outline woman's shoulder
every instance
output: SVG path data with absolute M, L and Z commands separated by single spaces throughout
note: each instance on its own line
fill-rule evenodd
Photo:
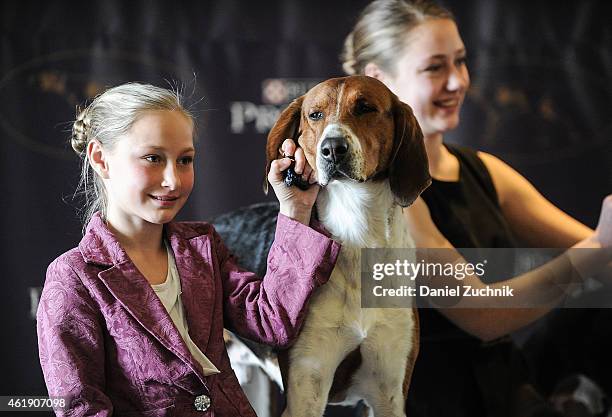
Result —
M 476 152 L 477 156 L 479 157 L 491 174 L 492 173 L 497 173 L 505 170 L 512 169 L 508 164 L 498 157 L 489 153 L 480 150 Z
M 478 156 L 483 162 L 489 172 L 494 185 L 499 197 L 500 203 L 502 204 L 517 190 L 519 190 L 527 185 L 527 180 L 519 173 L 501 159 L 489 153 L 478 151 Z
M 482 151 L 477 151 L 478 157 L 482 160 L 485 165 L 487 169 L 493 177 L 497 176 L 501 180 L 511 181 L 516 179 L 523 178 L 521 174 L 500 158 L 496 156 L 486 152 Z
M 448 149 L 450 153 L 464 160 L 468 160 L 471 162 L 483 163 L 487 169 L 496 169 L 503 165 L 507 166 L 507 164 L 497 157 L 489 153 L 454 143 L 444 143 L 444 146 Z

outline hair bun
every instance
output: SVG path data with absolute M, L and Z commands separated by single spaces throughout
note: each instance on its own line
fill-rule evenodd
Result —
M 79 112 L 75 121 L 72 128 L 71 145 L 75 152 L 80 155 L 84 153 L 87 147 L 88 142 L 89 142 L 90 122 L 87 112 L 87 109 Z

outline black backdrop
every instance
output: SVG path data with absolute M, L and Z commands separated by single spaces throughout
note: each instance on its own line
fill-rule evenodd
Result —
M 152 1 L 44 2 L 4 0 L 0 5 L 0 165 L 2 181 L 1 218 L 2 281 L 0 311 L 5 335 L 0 346 L 0 395 L 42 395 L 46 394 L 38 361 L 34 314 L 46 267 L 56 256 L 77 244 L 81 229 L 72 196 L 78 179 L 78 162 L 66 141 L 76 105 L 108 86 L 127 81 L 143 81 L 165 86 L 183 86 L 198 120 L 199 153 L 196 164 L 196 188 L 181 217 L 185 219 L 205 219 L 239 207 L 266 199 L 262 192 L 265 136 L 284 104 L 320 80 L 342 74 L 338 56 L 345 35 L 367 1 L 331 0 L 242 1 L 230 0 L 156 2 Z M 559 207 L 594 227 L 602 198 L 612 190 L 612 16 L 608 2 L 580 1 L 561 6 L 556 2 L 508 2 L 501 0 L 446 1 L 456 15 L 468 50 L 468 61 L 473 83 L 463 111 L 463 124 L 448 139 L 497 154 L 519 170 Z

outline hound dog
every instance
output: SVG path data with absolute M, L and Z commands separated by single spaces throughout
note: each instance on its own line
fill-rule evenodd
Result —
M 414 308 L 361 309 L 361 248 L 398 248 L 415 247 L 403 218 L 401 208 L 410 205 L 431 182 L 421 130 L 409 106 L 403 103 L 380 81 L 366 76 L 351 76 L 327 80 L 292 102 L 283 112 L 268 136 L 267 149 L 267 169 L 278 156 L 279 148 L 286 138 L 294 138 L 303 149 L 307 160 L 316 172 L 318 183 L 322 186 L 315 204 L 319 219 L 334 238 L 342 243 L 342 249 L 329 282 L 313 294 L 302 330 L 296 342 L 284 357 L 279 358 L 287 394 L 287 407 L 283 416 L 322 416 L 327 402 L 352 403 L 363 398 L 375 416 L 404 416 L 404 405 L 408 386 L 418 348 L 418 317 Z

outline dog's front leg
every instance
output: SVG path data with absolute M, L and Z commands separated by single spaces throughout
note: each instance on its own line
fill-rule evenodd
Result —
M 288 386 L 286 387 L 287 405 L 282 417 L 321 417 L 327 404 L 329 393 L 336 369 L 344 357 L 357 346 L 357 341 L 347 337 L 343 337 L 344 332 L 336 328 L 330 329 L 317 329 L 310 328 L 304 329 L 298 340 L 289 352 Z
M 382 319 L 375 328 L 370 331 L 360 347 L 362 358 L 362 365 L 353 379 L 357 385 L 355 389 L 358 394 L 364 398 L 376 417 L 405 417 L 404 409 L 405 399 L 403 392 L 403 383 L 406 376 L 407 365 L 413 349 L 418 341 L 412 337 L 414 325 L 410 310 L 381 309 L 383 315 Z

